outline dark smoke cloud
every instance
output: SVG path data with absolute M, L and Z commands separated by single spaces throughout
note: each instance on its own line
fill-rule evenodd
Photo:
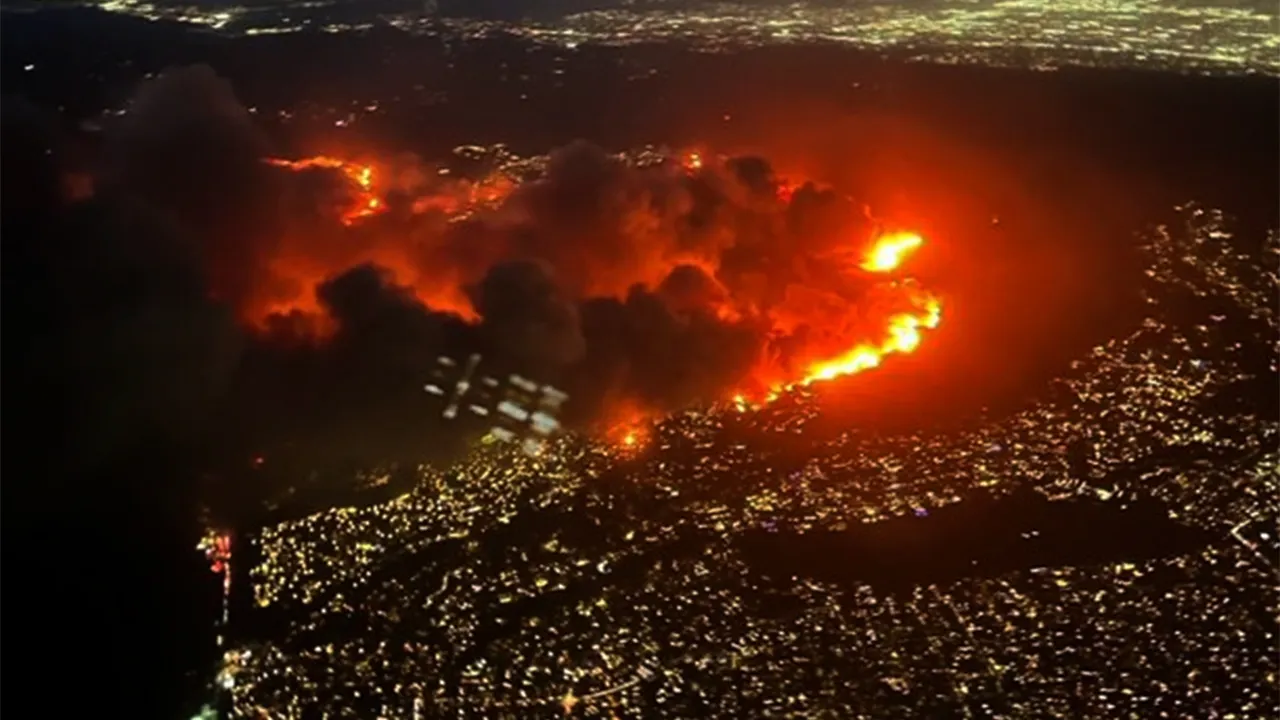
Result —
M 6 141 L 0 148 L 0 205 L 5 211 L 5 217 L 10 219 L 31 213 L 48 212 L 57 199 L 57 162 L 51 151 L 57 143 L 56 119 L 20 97 L 0 97 L 0 120 L 3 124 L 3 134 Z
M 279 188 L 273 186 L 273 176 L 261 161 L 268 151 L 267 143 L 227 81 L 205 65 L 169 69 L 141 85 L 121 117 L 107 127 L 107 147 L 100 182 L 105 191 L 123 194 L 169 216 L 187 241 L 198 244 L 211 282 L 223 299 L 234 306 L 244 302 L 255 290 L 251 283 L 256 274 L 243 271 L 246 266 L 260 266 L 271 253 L 282 228 Z
M 471 293 L 473 305 L 483 319 L 482 331 L 492 339 L 494 351 L 542 370 L 563 368 L 579 360 L 585 351 L 585 341 L 582 335 L 577 308 L 557 284 L 553 271 L 546 264 L 532 261 L 510 261 L 494 265 Z
M 204 259 L 169 210 L 121 188 L 111 188 L 87 200 L 71 203 L 61 188 L 63 136 L 57 117 L 37 112 L 20 102 L 5 102 L 5 178 L 24 177 L 25 183 L 5 182 L 4 222 L 5 294 L 7 312 L 6 397 L 13 417 L 22 417 L 33 441 L 8 443 L 12 457 L 22 457 L 50 476 L 97 472 L 159 440 L 189 446 L 195 442 L 234 371 L 239 346 L 238 331 L 225 309 L 208 299 Z
M 194 669 L 190 651 L 205 642 L 191 627 L 208 626 L 204 618 L 188 625 L 176 620 L 174 608 L 199 607 L 205 600 L 196 594 L 207 576 L 190 551 L 197 537 L 197 467 L 206 458 L 205 445 L 239 364 L 240 332 L 226 306 L 209 298 L 203 241 L 217 235 L 195 236 L 161 195 L 133 191 L 132 181 L 89 192 L 65 193 L 68 172 L 77 167 L 61 118 L 3 99 L 3 197 L 0 201 L 5 337 L 3 380 L 5 422 L 6 577 L 12 586 L 10 609 L 43 629 L 38 640 L 17 649 L 33 668 L 58 666 L 70 676 L 86 678 L 90 697 L 109 697 L 132 708 L 157 706 L 155 687 L 182 687 L 186 670 Z M 131 678 L 69 656 L 57 649 L 79 645 L 136 649 L 116 665 L 130 667 Z M 132 677 L 149 677 L 155 684 L 144 690 Z M 167 181 L 184 182 L 181 172 Z
M 32 275 L 17 288 L 19 303 L 30 302 L 40 309 L 16 314 L 15 371 L 32 382 L 13 385 L 48 417 L 56 417 L 59 427 L 50 429 L 49 437 L 62 438 L 49 461 L 76 471 L 104 467 L 145 444 L 163 438 L 184 445 L 194 443 L 235 369 L 240 337 L 229 312 L 206 297 L 199 264 L 189 254 L 174 229 L 141 207 L 95 199 L 76 207 L 44 227 L 36 242 L 44 245 L 36 261 L 23 269 Z
M 570 296 L 611 295 L 622 298 L 633 283 L 658 284 L 679 254 L 709 259 L 720 249 L 704 237 L 681 228 L 693 201 L 683 176 L 669 172 L 639 172 L 594 145 L 579 141 L 551 152 L 545 177 L 518 187 L 507 200 L 500 214 L 486 224 L 495 239 L 487 245 L 499 254 L 487 264 L 504 258 L 537 259 L 554 268 L 561 283 Z M 449 243 L 447 249 L 466 249 L 467 243 Z
M 624 300 L 605 298 L 589 300 L 583 307 L 583 326 L 589 352 L 575 374 L 578 380 L 570 387 L 586 400 L 577 408 L 580 420 L 597 413 L 609 417 L 611 403 L 669 411 L 693 402 L 723 399 L 724 391 L 741 382 L 761 353 L 762 334 L 759 328 L 745 324 L 725 323 L 704 312 L 678 313 L 659 295 L 637 285 Z
M 32 337 L 32 371 L 72 381 L 65 395 L 87 403 L 74 441 L 96 458 L 164 431 L 203 443 L 230 468 L 256 455 L 297 457 L 299 463 L 342 462 L 364 464 L 419 458 L 430 449 L 451 448 L 464 427 L 446 421 L 421 388 L 437 357 L 481 353 L 491 366 L 530 375 L 570 391 L 569 421 L 583 426 L 614 417 L 616 409 L 669 410 L 749 386 L 754 368 L 783 359 L 819 332 L 805 323 L 817 318 L 842 331 L 858 320 L 831 258 L 869 223 L 846 199 L 808 184 L 786 195 L 768 161 L 747 157 L 689 172 L 675 164 L 638 169 L 585 142 L 554 150 L 543 177 L 514 188 L 496 208 L 455 223 L 446 216 L 473 188 L 409 157 L 382 164 L 390 210 L 349 226 L 339 221 L 354 199 L 350 180 L 335 168 L 298 171 L 266 164 L 270 149 L 227 83 L 206 67 L 175 68 L 141 85 L 126 114 L 109 127 L 94 197 L 57 212 L 43 284 L 30 290 L 31 304 L 50 308 L 52 330 Z
M 439 355 L 474 346 L 473 329 L 451 315 L 431 311 L 406 287 L 397 284 L 386 270 L 365 263 L 324 282 L 315 293 L 335 329 L 321 340 L 312 336 L 308 324 L 291 322 L 298 318 L 278 317 L 276 326 L 253 336 L 228 403 L 227 443 L 240 449 L 241 460 L 263 452 L 269 456 L 287 452 L 312 469 L 332 463 L 373 463 L 421 459 L 424 453 L 451 446 L 438 409 L 430 406 L 420 388 Z
M 685 316 L 697 313 L 711 307 L 719 306 L 728 300 L 728 295 L 723 286 L 701 268 L 694 265 L 683 264 L 677 266 L 662 281 L 657 292 L 670 310 L 676 314 Z

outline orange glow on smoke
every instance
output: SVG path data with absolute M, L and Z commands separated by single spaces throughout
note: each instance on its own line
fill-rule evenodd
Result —
M 615 449 L 625 452 L 633 452 L 642 448 L 648 439 L 647 426 L 641 424 L 644 420 L 638 418 L 633 421 L 614 425 L 605 432 L 605 437 Z
M 884 356 L 894 353 L 910 353 L 918 347 L 921 341 L 921 329 L 933 329 L 939 324 L 941 317 L 941 306 L 936 298 L 926 295 L 923 299 L 923 306 L 919 312 L 898 314 L 889 318 L 886 338 L 877 345 L 861 345 L 836 358 L 811 365 L 805 377 L 798 384 L 805 385 L 815 382 L 858 373 L 879 366 Z
M 879 367 L 886 356 L 897 353 L 908 354 L 920 347 L 925 331 L 938 327 L 942 318 L 942 303 L 932 294 L 908 283 L 892 283 L 886 286 L 912 308 L 908 311 L 893 313 L 886 318 L 882 337 L 877 341 L 859 343 L 840 353 L 808 364 L 799 379 L 771 383 L 768 390 L 758 402 L 752 401 L 744 391 L 733 394 L 729 400 L 730 407 L 740 413 L 771 403 L 790 390 L 857 374 Z M 925 243 L 918 234 L 898 232 L 881 236 L 866 253 L 864 262 L 860 266 L 864 271 L 878 274 L 900 269 L 901 265 L 913 252 Z M 643 442 L 640 416 L 632 411 L 625 422 L 615 422 L 606 435 L 613 445 L 624 451 L 635 448 Z
M 809 363 L 800 379 L 772 383 L 763 403 L 770 403 L 785 391 L 863 372 L 880 366 L 886 356 L 896 353 L 910 353 L 916 350 L 922 341 L 922 331 L 936 328 L 941 322 L 942 305 L 937 297 L 913 285 L 902 283 L 892 283 L 886 286 L 912 307 L 909 311 L 893 313 L 885 321 L 883 335 L 878 341 L 858 343 L 839 354 Z M 872 273 L 887 273 L 897 269 L 917 249 L 923 245 L 923 239 L 916 233 L 896 232 L 880 236 L 865 255 L 860 269 Z M 754 406 L 743 393 L 733 395 L 731 405 L 740 412 Z
M 318 168 L 340 170 L 349 180 L 354 191 L 352 204 L 341 213 L 342 223 L 349 225 L 361 219 L 375 214 L 382 209 L 382 201 L 377 195 L 374 186 L 374 168 L 370 165 L 351 162 L 328 156 L 318 156 L 295 161 L 272 158 L 265 161 L 272 165 L 298 171 Z
M 787 287 L 784 301 L 766 300 L 747 280 L 731 287 L 721 282 L 720 245 L 707 252 L 673 243 L 675 231 L 637 210 L 621 219 L 636 239 L 607 264 L 568 252 L 546 258 L 558 269 L 569 291 L 583 297 L 610 296 L 623 299 L 636 283 L 656 289 L 677 265 L 696 265 L 715 287 L 690 301 L 695 309 L 726 323 L 765 323 L 775 336 L 804 339 L 785 358 L 761 355 L 738 392 L 728 396 L 729 406 L 742 412 L 773 401 L 786 391 L 879 368 L 888 355 L 913 353 L 942 319 L 941 300 L 906 277 L 911 258 L 926 242 L 916 232 L 894 231 L 872 238 L 834 236 L 831 245 L 802 260 L 833 266 L 840 278 L 876 278 L 866 299 L 852 300 L 818 282 L 797 281 Z M 519 182 L 500 171 L 476 180 L 456 179 L 443 172 L 403 167 L 397 162 L 357 162 L 328 155 L 295 160 L 269 159 L 268 164 L 296 172 L 319 168 L 341 172 L 349 188 L 331 214 L 342 222 L 319 232 L 307 227 L 290 233 L 267 261 L 271 274 L 288 286 L 244 309 L 246 319 L 261 327 L 272 314 L 299 313 L 315 334 L 326 335 L 331 323 L 315 296 L 315 289 L 326 280 L 362 262 L 382 266 L 432 310 L 453 313 L 471 322 L 479 319 L 463 287 L 476 282 L 491 263 L 504 258 L 508 248 L 480 243 L 468 247 L 463 261 L 436 261 L 432 251 L 454 219 L 490 208 L 499 209 L 499 218 L 524 218 L 529 211 L 514 194 Z M 619 403 L 607 409 L 612 420 L 603 425 L 609 444 L 623 450 L 639 450 L 648 441 L 650 410 Z M 685 173 L 715 173 L 722 161 L 711 154 L 689 151 L 674 156 Z M 785 210 L 804 179 L 777 178 L 777 208 Z M 381 222 L 366 222 L 388 211 L 388 199 L 394 191 L 407 199 Z M 403 212 L 422 217 L 404 228 L 394 225 Z
M 271 158 L 264 161 L 270 165 L 297 172 L 315 169 L 338 170 L 346 180 L 349 198 L 333 211 L 343 226 L 368 235 L 345 241 L 342 255 L 316 249 L 320 243 L 306 231 L 294 233 L 267 261 L 273 277 L 297 289 L 283 297 L 261 300 L 244 309 L 245 320 L 262 329 L 273 315 L 301 315 L 312 335 L 323 336 L 333 329 L 315 294 L 315 289 L 330 278 L 360 263 L 373 263 L 389 271 L 397 283 L 411 288 L 417 298 L 433 310 L 452 313 L 470 321 L 478 318 L 462 287 L 464 280 L 452 268 L 437 268 L 427 277 L 416 259 L 412 242 L 366 226 L 364 222 L 388 210 L 385 194 L 394 189 L 403 189 L 388 166 L 321 155 L 295 160 Z M 416 215 L 435 212 L 454 217 L 473 206 L 497 203 L 509 193 L 512 185 L 504 178 L 495 177 L 473 184 L 456 183 L 421 193 L 412 203 L 411 212 Z
M 860 345 L 837 357 L 811 365 L 799 384 L 807 385 L 813 382 L 857 373 L 879 366 L 883 357 L 893 353 L 910 353 L 918 347 L 921 341 L 921 329 L 935 329 L 941 321 L 941 303 L 937 298 L 923 291 L 916 291 L 909 299 L 916 308 L 911 312 L 894 314 L 888 318 L 884 338 L 879 343 Z M 882 236 L 868 252 L 861 268 L 869 272 L 882 273 L 898 269 L 903 260 L 924 243 L 918 234 L 901 232 Z

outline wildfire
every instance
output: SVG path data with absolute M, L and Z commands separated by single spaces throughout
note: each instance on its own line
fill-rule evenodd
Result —
M 383 209 L 383 203 L 376 193 L 374 186 L 374 166 L 344 160 L 327 156 L 317 156 L 298 160 L 292 160 L 272 158 L 265 160 L 268 164 L 296 171 L 315 169 L 328 169 L 341 171 L 352 187 L 354 198 L 351 204 L 341 212 L 342 223 L 349 225 L 377 213 Z
M 927 332 L 941 324 L 942 306 L 938 298 L 901 277 L 904 265 L 925 241 L 915 232 L 897 231 L 881 235 L 859 256 L 849 257 L 846 270 L 888 276 L 876 289 L 885 292 L 893 306 L 868 328 L 866 318 L 838 305 L 831 322 L 832 335 L 810 342 L 795 356 L 798 366 L 782 370 L 762 364 L 752 371 L 753 392 L 731 394 L 730 406 L 741 412 L 771 402 L 789 390 L 878 368 L 889 354 L 915 352 Z M 361 243 L 350 245 L 359 259 L 374 262 L 392 271 L 397 281 L 411 288 L 431 309 L 451 311 L 468 320 L 478 319 L 461 287 L 470 278 L 464 269 L 442 266 L 426 274 L 414 262 L 413 249 L 396 234 L 381 233 L 378 226 L 357 223 L 386 210 L 386 194 L 391 188 L 390 178 L 408 177 L 392 165 L 374 165 L 327 156 L 298 159 L 268 159 L 270 165 L 296 171 L 324 169 L 340 172 L 349 185 L 350 197 L 335 213 L 355 233 L 361 233 Z M 476 181 L 455 180 L 395 189 L 412 194 L 412 213 L 439 212 L 452 219 L 504 204 L 519 182 L 512 177 L 499 173 Z M 609 295 L 637 283 L 653 286 L 668 274 L 674 261 L 698 267 L 709 278 L 718 278 L 718 258 L 656 253 L 626 270 L 629 275 L 590 285 L 585 293 Z M 299 287 L 310 288 L 337 269 L 300 247 L 292 255 L 280 255 L 273 268 L 281 276 L 296 280 Z M 620 416 L 614 408 L 605 436 L 611 445 L 624 451 L 638 450 L 646 444 L 649 433 L 644 411 L 634 408 Z M 729 323 L 754 319 L 761 311 L 750 302 L 725 294 L 703 304 L 719 321 Z M 677 155 L 681 167 L 689 174 L 715 171 L 716 159 L 693 150 Z M 268 312 L 302 311 L 309 316 L 318 313 L 314 298 L 296 298 L 267 307 Z M 777 202 L 785 209 L 799 185 L 789 178 L 777 179 Z M 803 310 L 789 317 L 793 327 L 815 326 L 824 331 L 829 324 Z M 595 283 L 600 273 L 587 276 Z
M 653 416 L 643 408 L 626 401 L 622 401 L 609 408 L 609 417 L 601 422 L 598 428 L 601 437 L 615 450 L 625 454 L 629 454 L 638 451 L 646 446 L 651 437 Z
M 255 300 L 242 309 L 247 323 L 264 328 L 272 316 L 299 313 L 312 333 L 320 338 L 333 329 L 313 292 L 314 288 L 327 279 L 361 262 L 371 262 L 391 272 L 397 282 L 412 287 L 418 298 L 435 310 L 450 312 L 472 321 L 477 318 L 459 282 L 445 268 L 426 275 L 414 262 L 412 245 L 363 225 L 362 221 L 385 212 L 388 207 L 385 195 L 392 189 L 393 166 L 381 162 L 371 163 L 322 155 L 295 159 L 268 158 L 264 161 L 272 166 L 296 172 L 318 169 L 340 172 L 346 182 L 347 196 L 332 212 L 352 232 L 372 231 L 336 255 L 332 252 L 314 252 L 314 240 L 286 242 L 267 263 L 277 279 L 299 289 L 291 295 Z M 460 192 L 453 186 L 439 188 L 415 198 L 411 207 L 414 215 L 435 210 L 452 216 L 479 202 L 494 202 L 509 190 L 497 179 L 488 179 Z M 466 198 L 465 190 L 479 197 Z
M 861 266 L 865 271 L 881 273 L 892 271 L 898 267 L 906 256 L 918 248 L 923 244 L 923 240 L 918 234 L 902 232 L 887 235 L 881 238 L 867 255 Z
M 836 356 L 809 364 L 801 379 L 790 382 L 775 383 L 759 402 L 752 402 L 745 393 L 734 393 L 728 404 L 739 413 L 772 403 L 786 391 L 863 372 L 880 366 L 886 356 L 897 353 L 911 353 L 921 345 L 924 331 L 936 328 L 941 323 L 942 305 L 937 297 L 912 285 L 894 283 L 893 287 L 905 294 L 913 310 L 890 315 L 887 319 L 882 339 L 877 342 L 862 343 Z M 867 252 L 860 267 L 866 272 L 887 273 L 897 269 L 913 252 L 925 243 L 917 233 L 890 233 L 879 238 Z M 607 435 L 615 446 L 625 451 L 635 448 L 643 441 L 638 420 L 634 417 L 627 422 L 615 424 Z
M 215 573 L 223 573 L 231 559 L 231 536 L 225 533 L 210 531 L 202 539 L 197 549 L 202 550 L 210 564 L 211 570 Z
M 921 341 L 921 330 L 936 328 L 941 321 L 941 303 L 937 298 L 923 291 L 917 291 L 911 295 L 911 303 L 916 306 L 916 311 L 895 314 L 888 318 L 884 339 L 878 343 L 860 345 L 837 357 L 812 364 L 803 379 L 793 385 L 808 385 L 815 382 L 858 373 L 879 366 L 884 356 L 895 353 L 910 353 L 918 347 Z M 906 257 L 923 245 L 923 239 L 915 233 L 893 233 L 881 237 L 868 252 L 861 267 L 868 272 L 883 273 L 897 269 Z
M 637 412 L 628 419 L 614 422 L 610 425 L 605 435 L 610 444 L 623 451 L 636 451 L 645 445 L 648 438 L 648 427 L 649 418 Z
M 603 437 L 614 450 L 624 454 L 634 453 L 645 446 L 647 438 L 647 433 L 645 427 L 638 424 L 624 423 L 616 424 L 610 427 L 604 432 Z
M 879 342 L 859 344 L 837 356 L 811 363 L 800 380 L 775 384 L 764 399 L 766 405 L 785 391 L 862 372 L 879 366 L 888 354 L 913 352 L 922 342 L 922 331 L 936 328 L 941 322 L 941 302 L 933 295 L 912 286 L 894 285 L 907 294 L 913 310 L 894 314 L 887 319 L 883 338 Z M 899 232 L 885 235 L 879 238 L 866 254 L 860 267 L 867 272 L 886 273 L 897 269 L 906 258 L 923 244 L 923 239 L 915 233 Z M 733 396 L 732 404 L 740 413 L 753 405 L 740 393 Z
M 939 324 L 941 317 L 941 306 L 935 297 L 926 296 L 923 301 L 924 306 L 920 312 L 898 314 L 889 319 L 887 331 L 888 337 L 878 345 L 861 345 L 837 358 L 813 364 L 798 385 L 808 385 L 815 382 L 858 373 L 879 366 L 884 356 L 894 353 L 909 353 L 917 348 L 921 340 L 921 329 L 933 329 Z

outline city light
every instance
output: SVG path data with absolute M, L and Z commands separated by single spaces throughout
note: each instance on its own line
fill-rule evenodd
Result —
M 850 430 L 810 446 L 781 469 L 774 439 L 820 411 L 802 395 L 786 408 L 741 402 L 668 416 L 618 444 L 559 434 L 534 456 L 513 445 L 480 443 L 451 470 L 421 469 L 418 487 L 392 501 L 364 508 L 337 508 L 266 528 L 256 540 L 263 561 L 251 571 L 256 601 L 294 618 L 279 635 L 238 660 L 232 692 L 238 713 L 368 709 L 370 716 L 600 714 L 687 717 L 691 706 L 716 717 L 842 713 L 873 717 L 894 706 L 920 716 L 1049 713 L 1074 717 L 1256 716 L 1273 705 L 1275 624 L 1238 597 L 1272 592 L 1277 576 L 1273 535 L 1280 430 L 1273 418 L 1203 412 L 1204 402 L 1250 377 L 1250 363 L 1221 341 L 1227 315 L 1254 319 L 1239 343 L 1273 342 L 1275 276 L 1265 269 L 1280 256 L 1280 236 L 1269 235 L 1265 260 L 1233 251 L 1224 217 L 1195 206 L 1181 209 L 1182 225 L 1161 228 L 1148 237 L 1148 316 L 1136 329 L 1079 359 L 1061 395 L 994 422 L 953 434 L 891 436 Z M 918 584 L 892 592 L 870 583 L 764 575 L 743 544 L 762 531 L 770 541 L 874 526 L 901 518 L 924 524 L 979 490 L 1003 499 L 1029 489 L 1048 503 L 1095 502 L 1122 513 L 1139 496 L 1167 507 L 1170 532 L 1203 533 L 1208 544 L 1142 559 L 1041 566 Z M 1213 299 L 1222 314 L 1187 319 L 1166 313 L 1164 299 L 1182 289 Z M 340 638 L 327 629 L 357 619 L 366 630 Z M 1168 691 L 1168 658 L 1178 657 L 1180 690 Z M 1045 539 L 1034 527 L 1014 539 L 1031 547 Z M 1214 461 L 1185 460 L 1189 450 Z M 1076 461 L 1063 449 L 1084 447 Z

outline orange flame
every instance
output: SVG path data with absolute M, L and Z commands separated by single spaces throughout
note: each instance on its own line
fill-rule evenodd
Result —
M 883 339 L 877 342 L 862 343 L 837 356 L 811 363 L 800 380 L 774 384 L 762 403 L 768 405 L 786 391 L 863 372 L 880 366 L 885 356 L 896 353 L 912 353 L 922 342 L 922 331 L 936 328 L 941 322 L 942 305 L 939 299 L 927 292 L 904 285 L 894 285 L 910 293 L 908 299 L 914 310 L 891 315 L 887 320 Z M 897 269 L 910 254 L 923 245 L 923 239 L 916 233 L 896 232 L 881 236 L 868 251 L 860 267 L 867 272 L 886 273 Z M 732 397 L 732 406 L 740 412 L 755 406 L 740 393 Z
M 867 255 L 861 267 L 866 271 L 879 273 L 888 272 L 896 269 L 907 256 L 923 244 L 923 239 L 917 234 L 906 232 L 900 232 L 887 235 L 881 238 Z
M 358 262 L 372 262 L 390 271 L 398 283 L 411 287 L 419 299 L 435 310 L 453 313 L 469 321 L 477 318 L 458 279 L 445 270 L 426 276 L 413 261 L 407 244 L 388 240 L 385 236 L 375 235 L 364 239 L 353 252 L 337 262 L 321 253 L 313 255 L 307 243 L 293 242 L 277 252 L 267 263 L 277 277 L 288 281 L 301 290 L 291 296 L 257 300 L 243 310 L 247 322 L 263 329 L 274 315 L 300 314 L 294 320 L 305 324 L 312 336 L 323 337 L 333 329 L 312 290 L 326 279 Z M 386 193 L 406 181 L 397 179 L 392 166 L 321 155 L 293 160 L 277 158 L 266 158 L 266 164 L 297 172 L 318 168 L 339 171 L 346 180 L 350 198 L 337 208 L 335 214 L 342 224 L 355 229 L 362 221 L 387 211 Z M 415 199 L 412 208 L 414 214 L 437 211 L 452 215 L 483 202 L 496 202 L 510 190 L 497 178 L 473 185 L 458 184 L 439 187 Z
M 921 329 L 932 329 L 937 327 L 941 319 L 941 303 L 935 298 L 926 294 L 921 300 L 923 306 L 920 312 L 896 314 L 889 319 L 886 338 L 877 345 L 861 345 L 836 358 L 811 365 L 806 375 L 798 384 L 805 385 L 846 375 L 854 374 L 879 366 L 884 356 L 894 353 L 910 353 L 918 347 L 921 341 Z
M 625 452 L 634 452 L 643 447 L 647 442 L 649 435 L 647 426 L 642 424 L 643 420 L 638 419 L 633 422 L 618 424 L 611 427 L 604 435 L 611 445 L 618 450 Z
M 626 453 L 638 451 L 646 445 L 651 437 L 653 416 L 643 408 L 629 401 L 620 399 L 608 408 L 608 418 L 602 421 L 599 427 L 601 437 L 615 450 Z
M 867 371 L 880 366 L 888 354 L 915 352 L 927 331 L 938 327 L 942 318 L 942 304 L 937 297 L 909 283 L 884 283 L 900 306 L 884 320 L 881 331 L 856 344 L 848 336 L 835 341 L 826 349 L 808 356 L 801 372 L 788 371 L 783 376 L 763 367 L 757 369 L 755 398 L 743 392 L 732 396 L 731 406 L 741 412 L 772 402 L 786 391 Z M 327 156 L 318 156 L 296 160 L 268 159 L 268 164 L 296 171 L 318 168 L 340 171 L 349 183 L 352 200 L 339 210 L 339 218 L 348 226 L 387 210 L 385 199 L 392 177 L 401 177 L 391 166 L 368 164 Z M 398 281 L 408 285 L 431 307 L 453 312 L 470 321 L 477 318 L 454 276 L 422 277 L 396 247 L 383 243 L 362 250 L 372 260 L 392 270 Z M 500 173 L 475 181 L 459 181 L 441 192 L 434 189 L 413 199 L 413 213 L 439 211 L 451 216 L 501 204 L 515 188 L 517 181 Z M 924 239 L 914 232 L 896 231 L 880 235 L 859 259 L 848 264 L 870 274 L 898 274 L 911 256 L 924 245 Z M 623 450 L 638 450 L 648 441 L 647 413 L 632 407 L 606 426 L 605 435 L 612 445 Z M 330 269 L 314 263 L 304 253 L 296 257 L 280 257 L 281 274 L 305 281 L 322 279 Z M 727 298 L 714 304 L 713 310 L 722 321 L 734 321 L 757 311 L 753 306 Z M 692 149 L 677 156 L 684 172 L 697 173 L 717 160 Z M 299 310 L 308 315 L 318 312 L 314 298 L 298 298 L 266 308 L 270 313 Z M 680 263 L 698 265 L 710 278 L 717 275 L 719 264 L 706 258 L 680 256 Z M 777 185 L 777 201 L 786 205 L 799 185 L 783 177 Z M 647 284 L 660 279 L 669 268 L 665 263 L 642 277 L 638 280 Z M 590 287 L 588 293 L 609 293 L 611 287 Z M 628 277 L 627 288 L 638 278 Z
M 375 214 L 383 209 L 383 205 L 374 188 L 374 166 L 361 164 L 327 156 L 317 156 L 298 160 L 270 158 L 265 161 L 271 165 L 297 171 L 319 168 L 338 170 L 344 174 L 351 184 L 355 197 L 350 206 L 341 213 L 341 221 L 348 225 Z
M 910 353 L 918 347 L 921 341 L 921 329 L 935 329 L 941 320 L 941 304 L 938 299 L 926 293 L 921 293 L 911 298 L 918 312 L 895 314 L 889 318 L 886 331 L 887 337 L 877 345 L 861 345 L 836 358 L 813 364 L 800 384 L 807 385 L 819 380 L 827 380 L 844 375 L 854 374 L 878 366 L 884 356 L 893 353 Z M 868 272 L 883 273 L 897 269 L 906 257 L 923 245 L 923 239 L 916 233 L 898 232 L 882 236 L 868 252 L 861 267 Z

